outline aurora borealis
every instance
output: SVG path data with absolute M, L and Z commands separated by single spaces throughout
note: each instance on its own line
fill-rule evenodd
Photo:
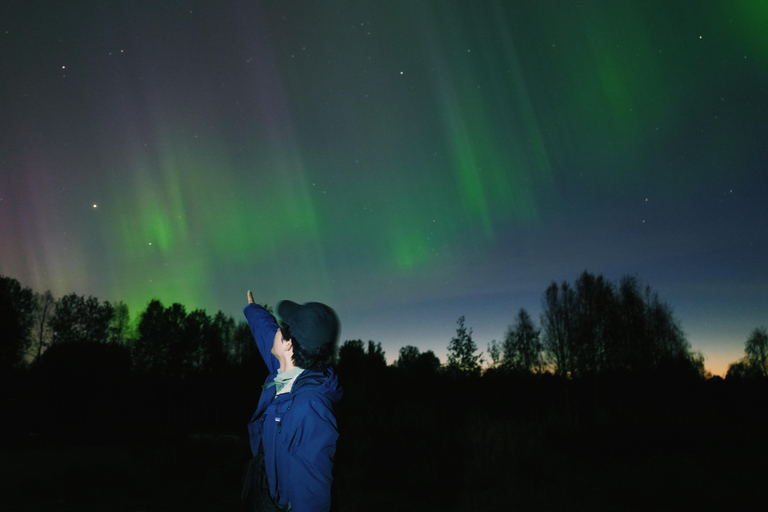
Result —
M 625 0 L 529 1 L 182 1 L 26 2 L 1 7 L 2 133 L 0 155 L 0 272 L 40 292 L 50 290 L 57 297 L 70 292 L 127 303 L 134 316 L 153 298 L 238 316 L 249 288 L 260 302 L 318 300 L 335 306 L 342 320 L 342 338 L 381 341 L 390 361 L 405 344 L 433 350 L 442 360 L 459 315 L 464 315 L 481 350 L 503 334 L 520 307 L 538 317 L 542 293 L 552 281 L 574 281 L 584 269 L 613 280 L 634 273 L 672 305 L 694 350 L 703 351 L 707 368 L 718 374 L 740 357 L 751 329 L 768 323 L 768 30 L 768 4 L 761 0 L 682 2 Z

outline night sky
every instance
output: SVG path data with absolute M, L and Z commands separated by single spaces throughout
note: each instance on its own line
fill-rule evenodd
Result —
M 432 350 L 443 360 L 458 317 L 464 314 L 480 350 L 503 335 L 521 307 L 538 320 L 543 292 L 552 281 L 573 283 L 584 270 L 615 280 L 635 274 L 672 306 L 693 349 L 704 353 L 707 370 L 721 374 L 740 357 L 750 332 L 768 321 L 768 4 L 763 0 L 582 0 L 192 1 L 5 2 L 0 14 L 0 273 L 58 297 L 71 292 L 127 303 L 134 317 L 154 298 L 239 318 L 249 288 L 260 303 L 319 300 L 333 306 L 342 318 L 342 338 L 380 341 L 390 362 L 404 344 Z

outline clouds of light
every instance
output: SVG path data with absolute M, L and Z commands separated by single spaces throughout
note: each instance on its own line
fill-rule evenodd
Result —
M 461 221 L 483 233 L 486 238 L 492 239 L 501 226 L 536 220 L 539 216 L 537 185 L 547 182 L 551 171 L 547 154 L 527 88 L 526 79 L 518 61 L 516 50 L 501 8 L 495 4 L 495 19 L 477 16 L 469 23 L 458 18 L 462 14 L 455 12 L 443 13 L 442 26 L 425 22 L 423 42 L 428 61 L 434 63 L 437 70 L 434 89 L 445 135 L 445 145 L 452 156 L 453 187 L 460 199 Z M 475 33 L 487 34 L 482 38 L 473 37 Z M 422 19 L 435 19 L 425 15 Z

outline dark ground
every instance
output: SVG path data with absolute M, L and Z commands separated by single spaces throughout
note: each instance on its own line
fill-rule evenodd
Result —
M 415 380 L 388 372 L 375 376 L 347 378 L 345 399 L 338 412 L 341 433 L 336 463 L 335 506 L 338 511 L 586 510 L 591 511 L 766 510 L 768 398 L 766 382 L 727 382 L 720 379 L 639 384 L 633 381 L 566 382 L 553 378 L 452 380 L 441 376 Z M 229 388 L 190 382 L 162 395 L 134 383 L 128 388 L 108 388 L 111 396 L 123 396 L 119 410 L 85 398 L 55 406 L 56 393 L 45 392 L 47 400 L 30 390 L 27 398 L 37 397 L 42 407 L 5 400 L 4 442 L 0 450 L 0 493 L 3 511 L 239 511 L 240 478 L 250 452 L 244 432 L 254 397 L 220 392 Z M 193 395 L 175 393 L 192 388 Z

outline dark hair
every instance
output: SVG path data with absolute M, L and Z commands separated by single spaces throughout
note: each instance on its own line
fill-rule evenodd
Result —
M 289 340 L 293 339 L 293 336 L 290 329 L 290 326 L 282 322 L 279 323 L 279 324 L 282 337 L 284 340 Z
M 300 368 L 315 371 L 324 371 L 329 367 L 333 365 L 336 351 L 335 340 L 322 346 L 318 351 L 312 352 L 307 351 L 302 345 L 300 341 L 293 337 L 289 327 L 286 323 L 281 323 L 280 328 L 284 339 L 292 341 L 293 351 L 293 355 L 292 360 L 294 365 Z

